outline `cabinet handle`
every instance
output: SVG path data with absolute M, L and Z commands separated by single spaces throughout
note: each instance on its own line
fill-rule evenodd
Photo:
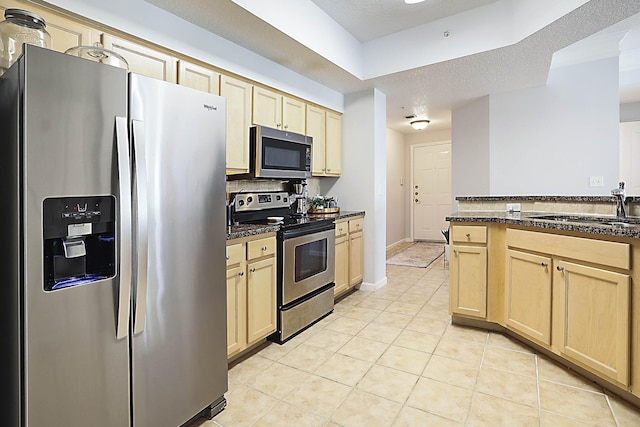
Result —
M 332 170 L 329 168 L 328 167 L 327 172 L 330 172 Z
M 557 270 L 560 271 L 564 271 L 565 268 L 562 266 L 557 266 Z
M 244 276 L 244 272 L 242 271 L 237 274 L 240 276 Z
M 288 129 L 288 125 L 285 125 L 284 128 L 287 129 Z
M 262 251 L 266 251 L 267 250 L 267 246 L 263 246 L 262 249 Z
M 458 254 L 458 250 L 456 249 L 453 250 L 454 254 L 458 255 L 456 254 Z
M 470 232 L 469 234 L 468 232 L 466 235 L 467 238 L 470 238 L 471 236 Z
M 255 268 L 251 268 L 250 271 L 250 272 L 254 272 L 257 270 Z
M 226 260 L 229 260 L 230 258 L 230 256 L 228 255 L 226 255 Z
M 546 267 L 544 268 L 548 267 L 548 263 L 544 262 L 541 262 L 541 266 Z
M 277 128 L 279 128 L 283 125 L 281 123 L 277 123 Z

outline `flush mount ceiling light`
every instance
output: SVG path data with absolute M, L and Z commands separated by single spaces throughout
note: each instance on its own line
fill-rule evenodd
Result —
M 431 121 L 424 119 L 420 119 L 422 120 L 415 120 L 410 122 L 410 124 L 413 128 L 417 130 L 421 130 L 425 129 L 430 122 Z
M 426 0 L 405 0 L 403 1 L 407 4 L 414 4 L 419 3 L 424 1 Z

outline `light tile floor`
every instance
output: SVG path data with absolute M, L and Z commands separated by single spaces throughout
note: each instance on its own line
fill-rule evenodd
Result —
M 448 313 L 448 273 L 441 258 L 425 269 L 387 265 L 388 284 L 376 292 L 357 291 L 336 304 L 334 313 L 282 346 L 272 343 L 229 369 L 228 407 L 212 420 L 203 422 L 200 427 L 271 426 L 342 426 L 346 427 L 407 426 L 640 426 L 640 411 L 592 383 L 501 334 L 451 325 Z

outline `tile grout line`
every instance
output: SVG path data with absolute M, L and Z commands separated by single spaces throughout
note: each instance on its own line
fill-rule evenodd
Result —
M 535 360 L 536 378 L 537 403 L 538 409 L 539 423 L 539 427 L 543 427 L 543 422 L 541 404 L 540 382 L 539 373 L 539 361 L 538 356 L 535 352 L 534 355 Z
M 471 399 L 465 420 L 464 424 L 465 426 L 469 425 L 469 420 L 471 416 L 472 407 L 475 400 L 476 395 L 477 391 L 476 391 L 479 379 L 480 373 L 482 369 L 487 348 L 489 340 L 489 335 L 488 330 L 486 336 L 481 359 L 480 363 L 472 391 Z

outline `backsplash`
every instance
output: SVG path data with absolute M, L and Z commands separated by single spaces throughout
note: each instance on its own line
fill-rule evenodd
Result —
M 275 191 L 288 191 L 288 180 L 283 180 L 253 179 L 255 180 L 231 180 L 226 182 L 227 202 L 229 199 L 229 195 L 232 193 L 242 192 Z M 309 197 L 320 194 L 320 178 L 309 178 L 307 181 L 307 189 Z

